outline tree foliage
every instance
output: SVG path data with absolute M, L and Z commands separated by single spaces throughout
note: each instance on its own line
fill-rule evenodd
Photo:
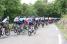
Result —
M 20 0 L 5 0 L 5 6 L 6 10 L 4 12 L 4 17 L 9 16 L 10 18 L 11 21 L 12 19 L 20 14 L 21 14 L 21 9 Z
M 5 4 L 3 2 L 6 0 L 0 0 L 0 17 L 2 17 L 4 13 L 5 9 L 6 11 Z
M 38 0 L 34 5 L 34 7 L 35 7 L 37 11 L 37 15 L 40 16 L 45 16 L 45 10 L 46 12 L 45 7 L 45 3 L 44 5 L 43 1 Z
M 28 4 L 30 5 L 23 3 L 25 4 L 21 4 L 20 1 L 21 0 L 0 0 L 0 16 L 4 18 L 7 16 L 11 17 L 10 18 L 10 21 L 14 21 L 12 20 L 17 16 L 41 16 L 50 17 L 48 16 L 53 17 L 60 17 L 64 14 L 67 13 L 67 0 L 55 0 L 55 2 L 53 3 L 47 4 L 46 2 L 48 1 L 45 2 L 41 0 L 38 0 L 34 3 L 36 4 L 31 5 L 33 4 Z

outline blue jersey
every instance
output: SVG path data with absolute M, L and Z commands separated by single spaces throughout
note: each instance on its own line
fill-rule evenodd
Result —
M 30 17 L 29 22 L 33 22 L 33 19 L 31 18 Z
M 23 24 L 24 22 L 24 18 L 19 18 L 19 24 Z
M 24 19 L 23 18 L 19 18 L 19 21 L 23 21 Z

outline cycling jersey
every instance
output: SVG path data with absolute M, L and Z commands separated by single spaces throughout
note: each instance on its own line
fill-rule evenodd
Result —
M 23 18 L 19 18 L 19 23 L 22 24 L 24 23 L 24 19 Z
M 29 18 L 29 25 L 33 25 L 33 19 L 31 18 Z
M 19 17 L 16 17 L 14 20 L 14 22 L 18 22 L 19 21 Z

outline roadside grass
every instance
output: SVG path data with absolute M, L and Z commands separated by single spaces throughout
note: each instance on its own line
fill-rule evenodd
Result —
M 58 28 L 62 31 L 63 31 L 64 27 L 62 24 L 56 24 Z
M 57 26 L 64 35 L 64 37 L 67 41 L 67 30 L 63 28 L 65 27 L 61 24 L 58 24 L 56 23 Z
M 67 14 L 66 14 L 62 16 L 62 20 L 63 19 L 67 20 Z
M 61 20 L 56 23 L 57 26 L 60 30 L 63 33 L 66 40 L 67 40 L 67 26 L 66 27 L 67 23 L 65 24 L 64 23 L 61 23 L 62 21 L 61 20 L 63 20 L 64 22 L 67 21 L 67 15 L 65 15 L 61 18 Z M 59 24 L 58 22 L 60 22 Z M 63 19 L 64 19 L 64 20 Z

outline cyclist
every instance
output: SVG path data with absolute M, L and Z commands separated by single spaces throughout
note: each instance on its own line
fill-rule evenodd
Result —
M 44 17 L 41 17 L 41 22 L 43 28 L 44 26 Z

